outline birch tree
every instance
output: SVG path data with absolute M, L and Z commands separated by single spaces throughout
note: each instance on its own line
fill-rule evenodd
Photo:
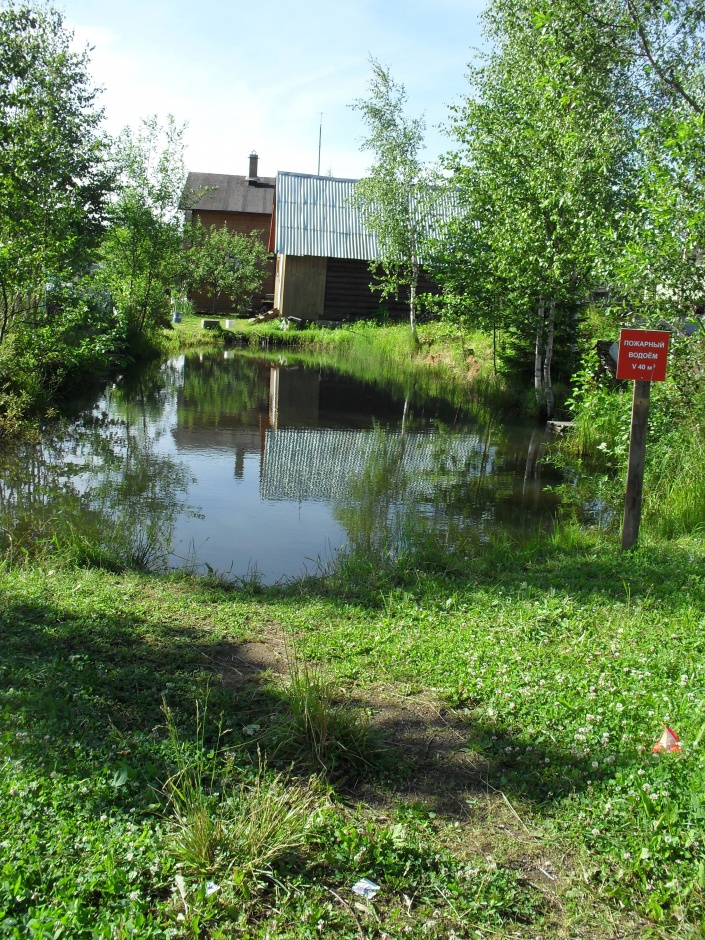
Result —
M 533 355 L 533 379 L 537 408 L 552 417 L 554 406 L 552 367 L 557 327 L 561 328 L 568 345 L 575 340 L 577 306 L 599 280 L 599 263 L 610 240 L 610 227 L 620 215 L 620 204 L 629 194 L 630 129 L 614 105 L 615 70 L 574 70 L 572 58 L 541 39 L 533 5 L 517 0 L 494 0 L 486 15 L 486 27 L 495 48 L 483 66 L 470 72 L 472 91 L 454 113 L 451 131 L 459 146 L 452 158 L 456 182 L 466 209 L 459 226 L 480 226 L 483 252 L 466 260 L 468 293 L 483 303 L 498 301 L 489 297 L 488 284 L 503 285 L 501 301 L 509 329 Z
M 416 335 L 419 275 L 427 236 L 438 194 L 438 178 L 422 161 L 420 156 L 424 143 L 425 124 L 423 118 L 410 118 L 405 113 L 407 96 L 404 87 L 393 80 L 389 70 L 373 58 L 368 98 L 357 100 L 352 107 L 360 112 L 367 129 L 361 148 L 372 153 L 373 159 L 368 175 L 357 184 L 354 199 L 356 205 L 361 209 L 367 228 L 376 235 L 379 247 L 379 258 L 370 266 L 376 277 L 375 285 L 383 297 L 396 296 L 401 289 L 407 289 L 409 295 L 411 332 Z

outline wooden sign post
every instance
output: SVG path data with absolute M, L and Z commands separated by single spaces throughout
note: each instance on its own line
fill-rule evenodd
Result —
M 618 379 L 634 380 L 630 443 L 623 520 L 621 550 L 626 551 L 637 541 L 640 522 L 651 382 L 665 380 L 670 333 L 666 331 L 623 329 L 620 335 L 617 374 Z

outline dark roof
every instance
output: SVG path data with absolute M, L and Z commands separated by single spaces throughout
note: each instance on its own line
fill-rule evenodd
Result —
M 259 177 L 255 180 L 248 181 L 248 177 L 235 175 L 191 172 L 188 176 L 182 198 L 181 207 L 185 209 L 256 213 L 271 215 L 275 188 L 275 178 Z M 204 194 L 198 198 L 199 192 Z

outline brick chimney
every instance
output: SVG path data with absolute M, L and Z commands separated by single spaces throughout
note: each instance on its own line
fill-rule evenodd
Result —
M 256 182 L 258 179 L 258 154 L 253 150 L 249 156 L 249 172 L 247 178 L 248 182 Z

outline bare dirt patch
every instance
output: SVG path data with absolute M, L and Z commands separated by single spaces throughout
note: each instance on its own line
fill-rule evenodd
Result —
M 226 641 L 214 647 L 210 657 L 213 668 L 220 676 L 225 686 L 231 688 L 236 688 L 249 681 L 255 680 L 265 675 L 272 675 L 286 676 L 289 671 L 289 653 L 285 635 L 280 626 L 276 624 L 270 624 L 264 630 L 264 638 L 258 641 L 232 642 Z
M 336 703 L 365 713 L 381 738 L 390 769 L 381 778 L 349 784 L 339 795 L 359 806 L 363 803 L 378 821 L 394 818 L 398 805 L 415 806 L 435 820 L 437 837 L 457 858 L 492 860 L 517 872 L 522 880 L 541 893 L 546 903 L 546 916 L 540 936 L 554 940 L 639 940 L 651 926 L 635 915 L 613 909 L 596 897 L 580 862 L 555 830 L 547 830 L 527 806 L 515 805 L 509 797 L 490 783 L 491 771 L 489 761 L 470 747 L 470 717 L 428 694 L 406 695 L 390 684 L 363 688 L 355 686 L 341 688 Z M 226 687 L 236 690 L 252 684 L 287 681 L 292 649 L 280 624 L 272 623 L 263 628 L 259 639 L 247 642 L 224 642 L 212 650 L 211 663 Z M 492 935 L 525 940 L 526 933 L 511 931 Z

